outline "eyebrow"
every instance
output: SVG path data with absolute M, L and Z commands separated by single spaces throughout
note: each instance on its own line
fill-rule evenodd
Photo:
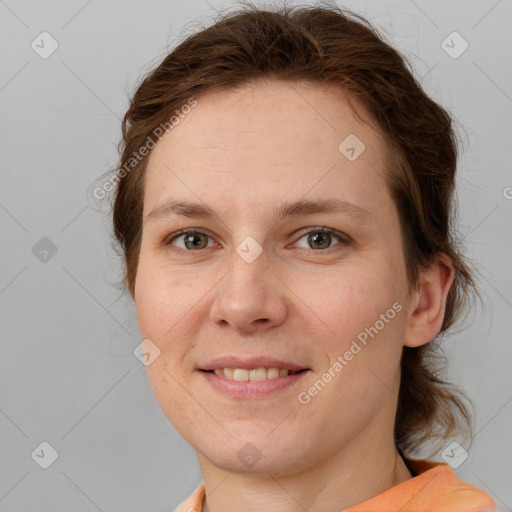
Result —
M 350 217 L 367 221 L 374 219 L 374 215 L 366 209 L 351 202 L 339 199 L 327 199 L 323 200 L 300 200 L 293 202 L 286 202 L 279 206 L 274 206 L 272 210 L 274 222 L 279 222 L 288 217 L 303 216 L 313 215 L 318 213 L 335 214 L 344 214 Z M 168 199 L 162 203 L 154 207 L 147 215 L 144 223 L 152 219 L 174 215 L 179 215 L 191 218 L 209 219 L 217 216 L 211 208 L 204 204 Z

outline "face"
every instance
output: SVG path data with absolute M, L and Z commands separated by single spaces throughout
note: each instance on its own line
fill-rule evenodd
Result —
M 408 291 L 398 214 L 385 182 L 385 143 L 379 131 L 355 117 L 340 92 L 320 85 L 274 81 L 202 96 L 180 124 L 160 140 L 150 155 L 145 178 L 143 231 L 134 297 L 142 339 L 156 358 L 146 367 L 149 381 L 160 407 L 178 432 L 197 450 L 200 460 L 231 471 L 270 471 L 276 475 L 300 471 L 362 442 L 364 432 L 372 441 L 392 434 L 399 380 L 399 362 L 409 315 Z M 190 202 L 213 211 L 210 215 L 173 207 L 171 201 Z M 329 211 L 318 206 L 283 208 L 298 201 L 336 205 Z M 293 376 L 271 370 L 247 371 L 258 367 L 303 370 Z M 205 369 L 238 368 L 213 374 Z

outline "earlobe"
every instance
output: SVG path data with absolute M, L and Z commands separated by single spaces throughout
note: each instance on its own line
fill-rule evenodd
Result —
M 425 344 L 433 340 L 439 332 L 444 320 L 447 298 L 455 277 L 453 265 L 447 257 L 443 255 L 427 269 L 421 271 L 419 288 L 413 295 L 411 306 L 411 312 L 404 338 L 404 345 L 410 347 L 417 347 Z

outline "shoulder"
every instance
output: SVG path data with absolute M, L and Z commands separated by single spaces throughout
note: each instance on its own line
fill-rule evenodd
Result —
M 418 488 L 418 503 L 423 503 L 428 506 L 424 510 L 436 510 L 450 512 L 490 512 L 496 510 L 496 505 L 491 496 L 481 489 L 473 485 L 459 479 L 450 466 L 446 464 L 436 464 L 432 467 L 416 477 L 421 485 L 424 485 L 426 492 L 422 492 Z M 425 495 L 420 498 L 421 494 Z
M 398 510 L 405 512 L 492 512 L 497 511 L 495 501 L 484 491 L 459 479 L 448 464 L 425 461 L 410 461 L 406 464 L 415 471 L 416 476 L 362 503 L 344 511 L 345 512 L 394 512 Z
M 201 482 L 187 499 L 181 502 L 172 512 L 201 512 L 204 498 L 205 494 L 204 482 Z

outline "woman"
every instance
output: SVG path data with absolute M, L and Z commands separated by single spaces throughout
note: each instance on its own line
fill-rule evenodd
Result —
M 148 377 L 158 403 L 175 429 L 196 449 L 204 482 L 175 510 L 213 512 L 270 510 L 291 511 L 487 511 L 496 508 L 492 498 L 480 489 L 459 480 L 452 469 L 467 456 L 471 419 L 461 393 L 443 380 L 433 362 L 436 344 L 462 311 L 474 280 L 453 243 L 451 220 L 457 151 L 450 115 L 426 95 L 400 56 L 365 19 L 336 7 L 284 7 L 269 11 L 247 6 L 182 41 L 139 86 L 123 121 L 123 148 L 120 164 L 108 186 L 117 185 L 113 213 L 114 231 L 124 253 L 126 287 L 135 301 Z M 414 456 L 434 440 L 432 455 L 442 453 L 442 463 Z

